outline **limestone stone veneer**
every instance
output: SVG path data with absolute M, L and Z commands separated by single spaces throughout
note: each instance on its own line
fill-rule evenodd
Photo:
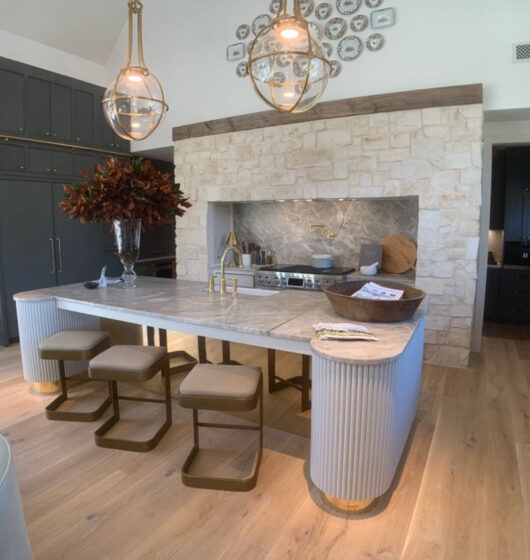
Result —
M 176 180 L 191 199 L 193 206 L 184 217 L 177 220 L 177 271 L 179 278 L 190 280 L 207 280 L 207 202 L 220 201 L 357 197 L 363 198 L 419 195 L 418 255 L 416 284 L 428 294 L 424 306 L 427 312 L 425 358 L 428 362 L 452 366 L 464 366 L 468 364 L 473 308 L 476 286 L 481 192 L 483 108 L 480 104 L 392 112 L 307 122 L 176 141 L 174 155 Z

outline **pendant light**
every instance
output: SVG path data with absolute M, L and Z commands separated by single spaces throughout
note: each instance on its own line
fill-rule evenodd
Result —
M 160 124 L 168 108 L 166 104 L 162 87 L 158 79 L 146 66 L 143 56 L 142 31 L 142 12 L 143 6 L 141 0 L 130 0 L 128 4 L 129 16 L 128 52 L 126 64 L 106 91 L 102 104 L 103 109 L 106 119 L 117 135 L 125 139 L 136 141 L 145 139 L 153 133 Z M 132 64 L 133 54 L 133 32 L 135 15 L 137 22 L 137 65 Z
M 300 0 L 294 0 L 294 16 L 287 13 L 287 0 L 281 0 L 278 13 L 274 20 L 258 34 L 251 47 L 249 55 L 248 70 L 253 86 L 260 97 L 268 104 L 281 112 L 298 113 L 308 110 L 317 104 L 327 85 L 332 66 L 325 56 L 323 46 L 311 35 L 308 23 L 301 14 Z

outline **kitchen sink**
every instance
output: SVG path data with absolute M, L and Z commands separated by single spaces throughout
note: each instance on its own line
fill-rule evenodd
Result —
M 279 294 L 282 290 L 264 289 L 259 288 L 239 287 L 238 285 L 237 292 L 238 294 L 245 295 L 265 297 L 271 296 Z M 201 287 L 201 291 L 208 291 L 208 286 L 206 285 Z M 232 286 L 227 286 L 227 293 L 232 293 Z M 215 285 L 215 292 L 219 294 L 220 287 Z

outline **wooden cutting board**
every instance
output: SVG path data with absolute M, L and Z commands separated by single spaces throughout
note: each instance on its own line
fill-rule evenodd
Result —
M 407 235 L 401 234 L 392 234 L 383 238 L 380 242 L 383 247 L 382 267 L 385 272 L 398 274 L 407 272 L 415 266 L 417 258 L 417 248 L 414 242 Z

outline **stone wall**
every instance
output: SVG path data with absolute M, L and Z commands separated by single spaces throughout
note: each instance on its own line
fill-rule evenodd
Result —
M 177 273 L 180 278 L 198 280 L 207 279 L 207 201 L 242 201 L 255 200 L 353 197 L 357 198 L 419 196 L 417 285 L 428 293 L 424 306 L 428 313 L 426 335 L 425 358 L 428 362 L 464 367 L 468 361 L 476 284 L 481 198 L 481 148 L 483 117 L 482 105 L 467 105 L 366 115 L 293 124 L 180 141 L 175 144 L 175 179 L 192 199 L 193 206 L 184 217 L 177 220 Z

